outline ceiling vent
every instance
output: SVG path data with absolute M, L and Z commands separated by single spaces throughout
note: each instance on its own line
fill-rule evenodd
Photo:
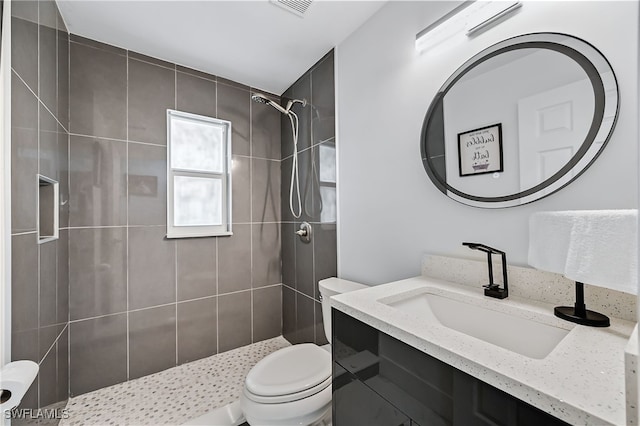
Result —
M 304 17 L 305 12 L 308 10 L 313 0 L 271 0 L 271 3 L 280 7 L 300 17 Z

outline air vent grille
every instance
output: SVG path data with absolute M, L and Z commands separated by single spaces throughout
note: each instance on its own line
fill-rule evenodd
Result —
M 305 13 L 309 8 L 313 0 L 271 0 L 272 3 L 300 17 L 303 17 Z

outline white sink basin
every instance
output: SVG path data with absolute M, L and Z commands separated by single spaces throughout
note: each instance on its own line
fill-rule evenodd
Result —
M 543 359 L 550 353 L 570 331 L 565 329 L 541 323 L 518 316 L 492 310 L 439 295 L 428 293 L 424 293 L 405 299 L 387 304 L 405 312 L 430 320 L 436 320 L 441 324 L 446 327 L 528 357 L 536 359 Z

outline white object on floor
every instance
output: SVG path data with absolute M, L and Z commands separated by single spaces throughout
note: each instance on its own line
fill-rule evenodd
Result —
M 534 213 L 530 219 L 529 264 L 535 268 L 562 274 L 566 277 L 579 282 L 637 295 L 638 280 L 637 275 L 638 255 L 637 210 L 593 210 L 591 211 L 563 211 Z
M 239 400 L 218 408 L 217 408 L 197 418 L 191 420 L 183 424 L 183 426 L 238 426 L 245 422 L 245 419 L 240 407 L 240 402 Z
M 26 360 L 17 361 L 11 362 L 0 369 L 0 388 L 3 394 L 3 400 L 6 396 L 7 400 L 0 404 L 0 412 L 4 412 L 4 410 L 9 410 L 19 405 L 23 397 L 37 376 L 39 368 L 38 364 L 32 361 Z
M 326 347 L 306 343 L 296 345 L 276 351 L 258 362 L 248 373 L 240 400 L 241 408 L 249 424 L 265 426 L 326 425 L 331 424 L 332 368 L 331 356 Z M 335 278 L 319 281 L 319 287 L 321 295 L 324 326 L 327 339 L 331 338 L 330 298 L 334 295 L 366 288 L 367 286 Z

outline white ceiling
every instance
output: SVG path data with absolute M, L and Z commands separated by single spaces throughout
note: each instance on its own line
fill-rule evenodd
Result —
M 336 46 L 384 5 L 385 1 L 343 1 L 315 0 L 302 18 L 265 0 L 207 1 L 151 1 L 57 0 L 58 6 L 71 33 L 207 72 L 274 93 L 281 94 L 332 47 Z

